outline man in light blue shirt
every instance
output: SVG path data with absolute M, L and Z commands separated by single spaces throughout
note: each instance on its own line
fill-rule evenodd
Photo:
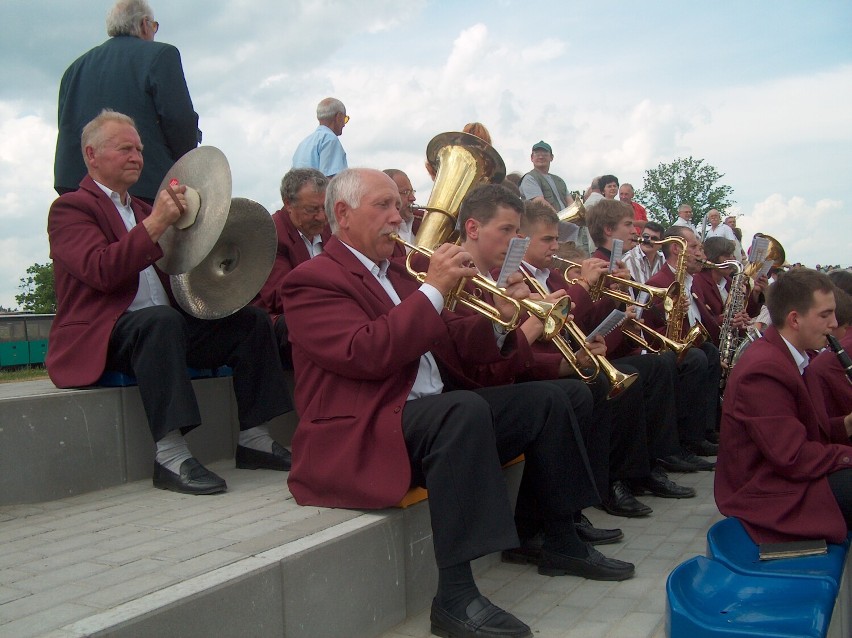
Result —
M 299 144 L 294 154 L 292 162 L 292 168 L 313 168 L 319 171 L 330 178 L 348 167 L 346 153 L 338 138 L 342 133 L 344 127 L 349 120 L 345 106 L 341 101 L 334 98 L 325 98 L 317 105 L 317 118 L 320 125 Z

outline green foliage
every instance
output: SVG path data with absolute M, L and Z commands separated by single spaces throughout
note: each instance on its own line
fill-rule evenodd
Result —
M 22 293 L 15 296 L 17 302 L 21 307 L 22 311 L 37 313 L 56 313 L 56 299 L 54 287 L 53 263 L 40 264 L 36 263 L 26 269 L 27 276 L 20 279 L 19 289 Z
M 729 199 L 733 191 L 731 187 L 716 183 L 725 175 L 718 172 L 716 168 L 690 156 L 686 158 L 677 158 L 670 163 L 660 163 L 657 168 L 646 170 L 643 182 L 643 188 L 636 192 L 635 199 L 646 207 L 649 219 L 668 227 L 678 218 L 677 209 L 683 203 L 691 204 L 693 210 L 692 222 L 700 228 L 704 213 L 714 208 L 720 211 L 724 218 L 726 209 L 736 201 Z

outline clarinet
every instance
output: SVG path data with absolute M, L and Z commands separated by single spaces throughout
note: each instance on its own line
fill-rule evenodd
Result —
M 844 369 L 848 379 L 852 384 L 852 359 L 839 342 L 833 335 L 827 333 L 826 337 L 829 345 L 836 354 L 841 365 Z

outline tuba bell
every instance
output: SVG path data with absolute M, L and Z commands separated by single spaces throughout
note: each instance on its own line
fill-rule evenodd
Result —
M 422 207 L 426 212 L 414 242 L 416 246 L 431 250 L 449 241 L 456 241 L 458 235 L 456 226 L 461 203 L 471 190 L 480 184 L 501 182 L 506 175 L 505 163 L 493 147 L 477 136 L 460 132 L 445 132 L 434 137 L 427 146 L 427 161 L 436 172 L 435 181 L 427 205 Z

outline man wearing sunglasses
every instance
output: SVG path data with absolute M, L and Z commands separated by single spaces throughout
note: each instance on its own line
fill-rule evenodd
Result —
M 651 277 L 657 273 L 665 262 L 665 258 L 660 251 L 658 246 L 646 243 L 639 243 L 624 254 L 623 261 L 633 279 L 641 283 L 645 283 Z M 663 235 L 664 229 L 660 224 L 652 221 L 646 223 L 640 238 L 645 241 L 660 241 Z
M 321 100 L 317 106 L 316 114 L 319 126 L 298 145 L 293 157 L 292 168 L 314 168 L 330 178 L 348 167 L 346 153 L 338 139 L 350 118 L 346 113 L 346 107 L 339 99 L 329 97 Z
M 66 70 L 60 85 L 58 110 L 59 114 L 54 186 L 59 195 L 77 190 L 80 182 L 88 173 L 79 147 L 83 127 L 106 107 L 129 115 L 134 121 L 145 150 L 145 163 L 140 178 L 130 189 L 131 195 L 152 205 L 162 179 L 177 159 L 200 144 L 201 133 L 186 83 L 178 50 L 172 45 L 153 41 L 159 25 L 147 0 L 118 0 L 109 12 L 106 21 L 109 40 L 85 53 Z

